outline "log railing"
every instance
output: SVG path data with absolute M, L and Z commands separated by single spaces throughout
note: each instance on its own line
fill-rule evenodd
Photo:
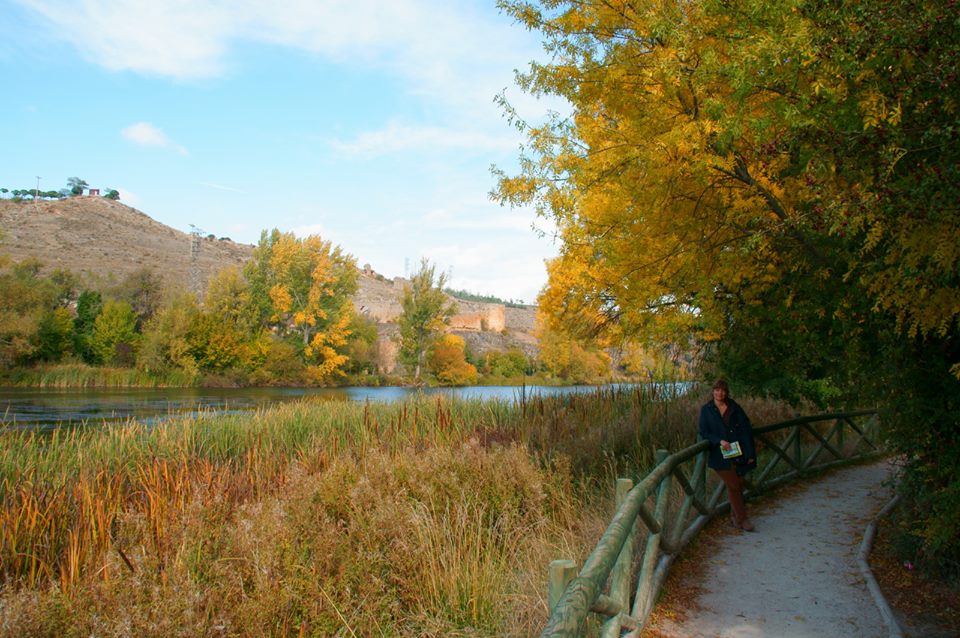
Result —
M 729 510 L 722 482 L 709 487 L 712 478 L 707 471 L 708 442 L 703 441 L 672 454 L 665 450 L 657 450 L 657 466 L 635 486 L 629 478 L 616 480 L 616 512 L 600 540 L 579 571 L 572 560 L 554 560 L 549 567 L 548 603 L 551 614 L 541 637 L 571 637 L 584 635 L 588 626 L 604 638 L 637 637 L 648 619 L 669 568 L 676 556 L 715 514 Z M 746 497 L 811 473 L 855 460 L 863 460 L 884 454 L 875 411 L 869 410 L 805 417 L 753 429 L 759 453 L 758 469 L 748 476 Z

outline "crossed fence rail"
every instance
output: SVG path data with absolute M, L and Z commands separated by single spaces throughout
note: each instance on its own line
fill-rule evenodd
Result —
M 548 603 L 551 613 L 541 637 L 565 637 L 582 636 L 588 624 L 598 625 L 601 638 L 637 637 L 644 627 L 673 560 L 713 516 L 729 508 L 722 482 L 708 490 L 707 441 L 703 441 L 674 453 L 658 449 L 656 467 L 636 485 L 629 479 L 617 479 L 616 488 L 617 511 L 600 540 L 579 571 L 572 560 L 554 560 L 549 566 Z M 885 453 L 878 439 L 879 427 L 876 410 L 866 410 L 804 417 L 753 429 L 760 456 L 757 470 L 748 478 L 747 497 L 819 470 L 857 460 L 865 460 Z M 641 537 L 641 525 L 646 530 L 645 538 Z

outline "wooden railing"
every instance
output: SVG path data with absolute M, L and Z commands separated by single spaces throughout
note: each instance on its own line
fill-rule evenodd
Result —
M 656 467 L 636 485 L 629 479 L 617 479 L 616 489 L 617 512 L 580 571 L 572 560 L 554 560 L 549 567 L 548 602 L 551 613 L 541 637 L 581 637 L 588 628 L 605 638 L 627 636 L 636 638 L 648 619 L 672 561 L 714 515 L 729 509 L 723 484 L 718 481 L 708 491 L 708 482 L 713 480 L 707 470 L 708 442 L 702 441 L 673 454 L 658 449 Z M 758 467 L 747 479 L 747 496 L 826 468 L 885 454 L 878 438 L 877 412 L 872 410 L 811 416 L 753 429 L 759 452 Z

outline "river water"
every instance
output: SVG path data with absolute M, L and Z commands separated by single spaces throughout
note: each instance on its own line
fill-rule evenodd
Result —
M 513 386 L 480 386 L 453 388 L 413 388 L 390 387 L 307 388 L 253 388 L 231 389 L 204 388 L 128 389 L 64 389 L 0 388 L 0 422 L 4 427 L 25 428 L 43 428 L 133 420 L 151 424 L 167 418 L 213 412 L 228 413 L 248 412 L 273 404 L 307 399 L 315 401 L 370 401 L 393 402 L 414 396 L 418 392 L 428 395 L 443 394 L 451 397 L 511 400 L 518 399 L 522 394 L 543 396 L 597 391 L 597 386 L 527 386 L 523 389 Z

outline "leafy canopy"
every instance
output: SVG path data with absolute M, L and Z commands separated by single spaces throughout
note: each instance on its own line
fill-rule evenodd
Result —
M 251 259 L 244 271 L 249 287 L 250 308 L 261 324 L 271 326 L 281 336 L 298 335 L 305 361 L 312 364 L 309 372 L 314 379 L 320 381 L 341 373 L 348 357 L 343 352 L 348 340 L 354 309 L 350 297 L 358 288 L 358 274 L 354 258 L 315 235 L 302 239 L 275 229 L 269 233 L 264 231 Z
M 954 1 L 856 0 L 845 2 L 770 0 L 633 3 L 620 0 L 502 1 L 499 6 L 526 26 L 542 33 L 549 61 L 534 63 L 518 80 L 530 93 L 559 95 L 570 103 L 571 116 L 527 127 L 506 104 L 507 115 L 529 134 L 518 175 L 499 174 L 498 196 L 502 202 L 532 206 L 556 223 L 562 244 L 559 257 L 549 264 L 549 283 L 540 300 L 551 327 L 612 337 L 671 336 L 676 343 L 698 340 L 713 366 L 765 391 L 827 403 L 881 404 L 892 444 L 907 458 L 903 481 L 912 516 L 907 525 L 927 563 L 960 572 L 960 268 L 960 129 L 957 125 L 960 28 Z
M 411 277 L 409 285 L 405 285 L 401 298 L 401 314 L 398 320 L 400 331 L 398 342 L 400 358 L 404 363 L 413 367 L 415 378 L 419 381 L 421 370 L 428 350 L 447 319 L 456 312 L 456 306 L 443 291 L 446 281 L 445 273 L 436 274 L 435 267 L 423 258 L 418 269 Z

